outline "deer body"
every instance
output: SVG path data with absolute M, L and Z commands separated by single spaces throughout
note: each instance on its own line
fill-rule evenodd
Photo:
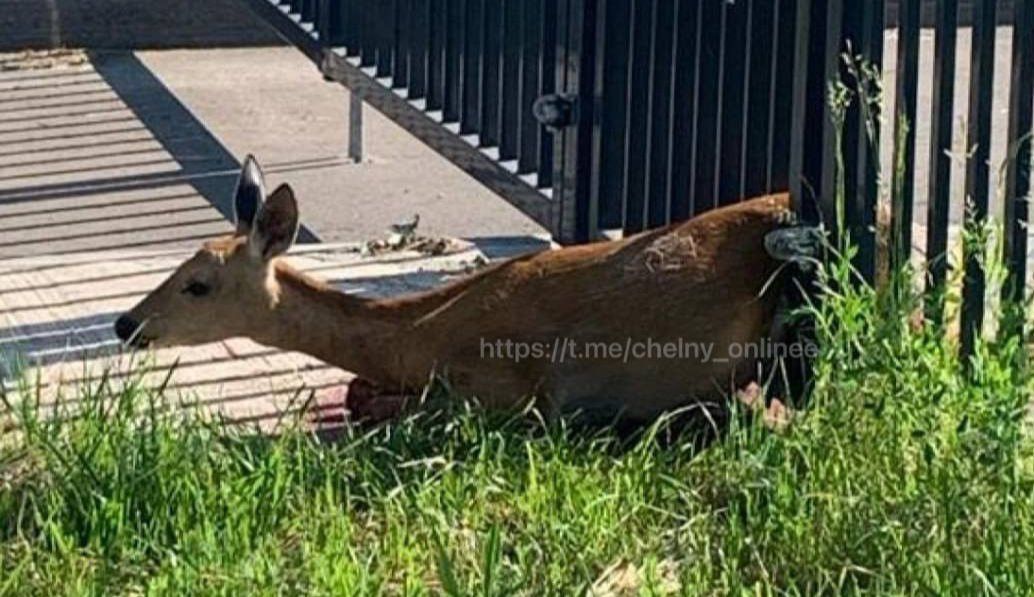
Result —
M 542 252 L 506 261 L 439 289 L 396 298 L 364 299 L 347 295 L 296 271 L 274 257 L 292 242 L 297 210 L 289 188 L 280 187 L 266 205 L 251 212 L 256 222 L 232 237 L 211 243 L 121 321 L 119 336 L 162 344 L 191 344 L 244 335 L 263 344 L 306 353 L 393 391 L 416 392 L 435 374 L 442 376 L 459 395 L 476 397 L 488 408 L 508 408 L 535 396 L 551 412 L 570 410 L 621 412 L 636 418 L 649 418 L 674 407 L 730 389 L 753 375 L 755 358 L 743 352 L 766 337 L 778 298 L 776 291 L 762 292 L 779 265 L 764 251 L 764 236 L 784 223 L 790 200 L 784 195 L 764 197 L 708 213 L 690 221 L 619 240 Z M 189 326 L 175 314 L 185 307 L 167 303 L 204 301 L 217 302 L 206 325 Z M 659 347 L 667 343 L 710 348 L 706 359 L 699 352 L 664 356 Z M 655 351 L 637 354 L 600 354 L 600 348 L 634 346 L 652 345 Z M 536 348 L 536 355 L 501 354 L 501 346 Z M 294 223 L 277 227 L 281 212 L 295 215 Z M 223 303 L 236 299 L 236 311 Z M 246 165 L 238 195 L 248 176 Z M 213 266 L 221 280 L 211 281 Z M 212 287 L 199 298 L 200 286 Z

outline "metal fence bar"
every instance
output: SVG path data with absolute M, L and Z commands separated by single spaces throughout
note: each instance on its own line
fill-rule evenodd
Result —
M 773 43 L 773 73 L 770 91 L 771 101 L 769 119 L 770 124 L 768 146 L 769 159 L 766 191 L 788 190 L 793 188 L 792 179 L 798 179 L 797 173 L 791 176 L 791 161 L 795 146 L 793 139 L 798 129 L 794 128 L 793 117 L 795 110 L 795 80 L 798 69 L 796 52 L 798 34 L 803 29 L 798 20 L 798 4 L 806 0 L 775 0 L 775 17 L 777 21 Z
M 502 87 L 501 76 L 502 24 L 503 9 L 502 0 L 485 0 L 483 33 L 484 39 L 482 60 L 481 137 L 482 145 L 486 147 L 498 147 L 500 139 L 500 95 Z
M 847 222 L 851 239 L 857 246 L 856 267 L 865 280 L 874 281 L 876 273 L 876 207 L 878 199 L 879 139 L 879 108 L 866 97 L 855 97 L 848 109 L 844 129 L 844 144 L 843 151 L 845 166 L 844 179 Z M 882 71 L 884 0 L 871 0 L 864 2 L 843 2 L 843 26 L 844 52 L 849 50 L 878 72 Z M 853 86 L 868 86 L 872 82 L 864 81 L 865 74 L 856 74 L 864 80 L 858 82 L 850 73 L 842 72 L 843 80 Z
M 1027 273 L 1027 226 L 1031 197 L 1032 151 L 1034 128 L 1034 44 L 1030 32 L 1034 32 L 1034 0 L 1018 0 L 1015 4 L 1015 19 L 1013 39 L 1009 133 L 1008 139 L 1015 152 L 1008 165 L 1005 193 L 1005 219 L 1004 256 L 1010 277 L 1004 291 L 1004 299 L 1019 302 L 1025 300 Z
M 743 164 L 742 191 L 745 196 L 756 196 L 768 192 L 771 163 L 774 159 L 770 139 L 772 108 L 776 93 L 783 93 L 772 88 L 776 69 L 780 57 L 776 45 L 780 21 L 777 17 L 778 1 L 766 0 L 752 0 L 747 8 L 747 37 L 745 51 L 747 64 L 746 105 L 746 114 L 743 120 L 741 164 Z
M 694 85 L 697 71 L 697 35 L 700 4 L 697 0 L 677 0 L 674 22 L 676 28 L 674 48 L 674 77 L 672 91 L 673 111 L 671 129 L 672 133 L 671 164 L 669 175 L 669 193 L 668 202 L 671 218 L 676 221 L 686 219 L 693 210 L 692 197 L 693 180 L 692 149 L 695 127 L 694 115 L 695 105 Z
M 697 26 L 698 49 L 697 54 L 697 71 L 694 102 L 696 127 L 691 162 L 694 169 L 693 188 L 693 207 L 691 216 L 713 208 L 717 205 L 717 173 L 719 165 L 717 140 L 720 133 L 719 91 L 721 84 L 721 51 L 723 43 L 724 11 L 721 2 L 703 1 L 701 5 L 701 10 Z
M 483 52 L 483 42 L 484 0 L 466 0 L 466 13 L 465 28 L 463 36 L 463 96 L 461 120 L 461 134 L 472 134 L 480 131 L 481 115 L 482 106 L 481 102 L 482 70 L 481 56 Z
M 445 63 L 447 18 L 447 0 L 431 0 L 431 9 L 429 15 L 430 39 L 429 46 L 427 110 L 440 111 L 444 110 L 446 87 L 446 67 Z
M 651 68 L 649 61 L 652 34 L 653 12 L 655 3 L 651 0 L 632 0 L 632 14 L 628 24 L 631 36 L 626 127 L 625 168 L 624 173 L 626 184 L 624 228 L 626 233 L 635 233 L 645 229 L 647 218 L 647 199 L 646 182 L 648 143 L 648 131 L 652 106 L 649 95 L 649 83 Z
M 413 100 L 418 99 L 426 100 L 429 89 L 430 65 L 430 20 L 431 0 L 413 0 L 413 12 L 410 22 L 412 44 L 410 50 L 410 66 L 409 99 Z
M 403 89 L 408 89 L 410 80 L 409 66 L 411 37 L 411 26 L 410 22 L 414 0 L 396 0 L 395 33 L 393 56 L 394 61 L 392 67 L 393 87 Z
M 952 148 L 958 13 L 958 0 L 941 0 L 937 6 L 935 33 L 929 179 L 927 194 L 928 207 L 926 248 L 928 277 L 926 290 L 933 300 L 929 300 L 925 308 L 925 316 L 930 322 L 938 323 L 942 320 L 944 306 L 941 297 L 946 282 L 952 160 L 948 153 Z
M 445 48 L 444 47 L 445 59 L 444 76 L 445 90 L 443 108 L 443 117 L 445 122 L 455 123 L 460 121 L 462 108 L 463 92 L 462 64 L 464 48 L 463 41 L 466 26 L 465 21 L 466 13 L 464 0 L 446 0 L 444 22 Z
M 321 43 L 333 47 L 338 47 L 344 44 L 344 24 L 343 15 L 344 7 L 343 3 L 333 0 L 320 0 L 317 5 L 317 29 Z
M 377 57 L 376 61 L 378 77 L 388 77 L 392 75 L 394 43 L 396 36 L 395 26 L 396 22 L 396 0 L 376 0 L 376 15 Z
M 893 240 L 889 248 L 894 269 L 908 261 L 911 255 L 914 194 L 916 130 L 918 124 L 916 118 L 919 73 L 920 23 L 921 0 L 901 0 L 899 4 L 899 29 L 897 59 L 897 84 L 895 118 L 894 156 L 891 175 L 893 182 L 891 229 Z
M 500 98 L 500 141 L 499 145 L 500 159 L 508 161 L 517 159 L 520 140 L 520 117 L 522 112 L 520 108 L 523 58 L 521 46 L 523 41 L 523 36 L 521 26 L 523 14 L 522 6 L 525 0 L 504 0 L 502 34 L 502 86 Z
M 981 224 L 988 216 L 990 185 L 990 149 L 992 118 L 993 84 L 997 7 L 997 0 L 979 0 L 974 3 L 974 19 L 970 73 L 970 91 L 967 146 L 972 153 L 969 158 L 966 177 L 967 209 L 967 222 Z M 963 283 L 963 304 L 960 337 L 960 347 L 962 355 L 967 357 L 972 355 L 983 325 L 985 304 L 985 273 L 979 257 L 984 247 L 965 247 L 965 275 Z
M 747 50 L 747 23 L 749 8 L 746 2 L 740 1 L 735 3 L 723 3 L 723 38 L 721 56 L 722 73 L 719 94 L 720 133 L 718 169 L 716 173 L 719 205 L 727 205 L 743 200 L 743 167 L 745 104 L 747 87 L 746 82 L 749 75 L 749 54 Z
M 575 101 L 575 122 L 555 135 L 556 154 L 554 181 L 554 200 L 558 200 L 560 208 L 559 235 L 562 242 L 585 242 L 596 237 L 597 198 L 592 196 L 590 181 L 593 175 L 592 153 L 593 125 L 595 114 L 593 103 L 595 83 L 597 8 L 599 0 L 558 0 L 557 22 L 558 30 L 556 64 L 557 92 Z
M 534 117 L 532 108 L 535 101 L 540 95 L 541 61 L 541 46 L 539 42 L 542 27 L 551 25 L 543 21 L 542 6 L 537 0 L 523 2 L 524 13 L 521 25 L 522 47 L 519 108 L 520 132 L 520 147 L 518 153 L 518 174 L 525 174 L 537 171 L 539 167 L 542 127 Z
M 672 140 L 671 135 L 673 124 L 672 120 L 675 32 L 675 2 L 657 2 L 653 17 L 650 59 L 649 96 L 652 103 L 650 111 L 651 119 L 648 128 L 648 167 L 646 185 L 646 222 L 649 227 L 657 227 L 670 222 L 669 186 L 671 166 Z
M 361 35 L 360 31 L 361 23 L 359 15 L 360 6 L 358 1 L 353 0 L 343 3 L 342 15 L 343 21 L 344 41 L 348 57 L 354 57 L 359 56 L 361 49 Z
M 558 45 L 557 40 L 558 31 L 555 25 L 558 21 L 558 10 L 557 3 L 553 0 L 541 0 L 543 20 L 541 43 L 542 52 L 540 58 L 541 70 L 539 78 L 540 84 L 540 96 L 550 95 L 556 91 L 557 78 L 556 74 Z M 540 160 L 538 176 L 538 188 L 549 188 L 553 186 L 555 141 L 554 134 L 548 131 L 542 131 L 539 150 Z
M 377 66 L 377 60 L 378 40 L 376 14 L 376 0 L 356 0 L 360 5 L 358 16 L 360 20 L 359 29 L 360 63 L 361 67 Z

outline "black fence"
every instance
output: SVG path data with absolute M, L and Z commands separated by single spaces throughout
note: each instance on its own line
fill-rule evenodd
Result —
M 586 242 L 606 233 L 629 233 L 684 218 L 748 196 L 789 187 L 796 42 L 798 35 L 798 0 L 336 0 L 250 1 L 325 69 L 325 73 L 344 82 L 413 131 L 552 231 L 562 243 Z M 440 139 L 447 132 L 463 142 L 464 147 Z
M 877 269 L 878 139 L 868 133 L 866 114 L 856 102 L 847 113 L 838 149 L 827 98 L 829 82 L 846 77 L 843 55 L 847 49 L 877 67 L 883 66 L 888 4 L 878 0 L 246 0 L 322 67 L 325 76 L 339 81 L 553 232 L 560 242 L 577 243 L 665 224 L 750 196 L 789 189 L 804 220 L 832 224 L 836 186 L 835 155 L 845 158 L 846 224 L 859 248 L 858 269 L 871 280 Z M 963 0 L 964 16 L 972 25 L 972 55 L 968 64 L 955 64 L 960 0 L 936 0 L 932 106 L 929 115 L 917 111 L 921 18 L 929 18 L 931 0 L 900 0 L 892 3 L 898 38 L 895 120 L 911 123 L 894 163 L 905 165 L 904 182 L 892 197 L 892 254 L 910 255 L 914 242 L 924 245 L 932 286 L 945 283 L 952 194 L 950 180 L 956 70 L 969 68 L 968 146 L 974 151 L 964 183 L 976 219 L 989 216 L 989 158 L 996 25 L 1006 7 L 1019 35 L 1013 36 L 1009 144 L 1014 150 L 1006 184 L 1007 255 L 1014 280 L 1013 297 L 1025 287 L 1027 254 L 1026 228 L 1030 149 L 1022 140 L 1030 132 L 1034 85 L 1034 0 Z M 983 273 L 970 255 L 966 272 L 962 340 L 968 351 L 985 310 Z M 928 117 L 933 128 L 929 155 L 917 155 L 914 123 Z M 926 200 L 927 239 L 911 238 L 917 197 Z M 915 188 L 916 165 L 930 164 L 928 188 Z
M 949 275 L 949 240 L 965 224 L 985 221 L 990 217 L 1004 224 L 1004 256 L 1009 272 L 1003 299 L 1022 299 L 1028 291 L 1028 206 L 1030 199 L 1032 113 L 1034 106 L 1034 0 L 975 0 L 963 2 L 972 30 L 960 27 L 960 0 L 939 0 L 935 3 L 932 62 L 921 65 L 921 10 L 932 3 L 921 0 L 899 0 L 897 55 L 884 57 L 884 1 L 813 0 L 810 17 L 813 33 L 808 36 L 808 78 L 806 92 L 801 180 L 809 182 L 818 201 L 812 204 L 828 217 L 834 212 L 834 147 L 829 105 L 819 96 L 829 80 L 846 78 L 842 54 L 846 47 L 878 67 L 895 60 L 894 105 L 889 107 L 893 139 L 874 139 L 877 145 L 893 144 L 892 177 L 900 173 L 900 184 L 891 185 L 888 254 L 898 262 L 920 251 L 928 289 L 943 289 Z M 858 268 L 868 278 L 874 278 L 878 260 L 876 215 L 880 191 L 875 171 L 879 153 L 865 136 L 865 119 L 856 102 L 847 116 L 842 151 L 846 167 L 846 221 L 853 239 L 859 246 Z M 960 334 L 963 354 L 971 353 L 988 309 L 985 273 L 978 258 L 980 247 L 965 253 Z M 995 143 L 1007 147 L 1000 211 L 991 214 L 992 199 L 999 190 L 992 183 L 991 150 Z M 1002 21 L 1012 21 L 1011 56 L 997 58 L 1010 64 L 1010 72 L 996 74 L 996 41 Z M 1009 87 L 1007 125 L 997 130 L 998 140 L 992 133 L 993 105 L 996 85 Z M 925 111 L 920 111 L 917 100 L 920 73 L 924 67 L 932 70 L 932 97 Z M 968 107 L 965 119 L 956 118 L 955 90 L 963 71 L 968 79 Z M 931 130 L 927 154 L 917 152 L 916 131 L 925 120 Z M 934 301 L 927 308 L 926 318 L 937 323 L 944 317 L 944 303 Z M 957 61 L 958 41 L 965 34 L 970 46 L 969 60 Z M 952 182 L 952 169 L 960 159 L 964 162 L 964 180 Z M 928 182 L 921 187 L 915 182 L 917 169 L 927 166 Z M 917 220 L 925 224 L 925 238 L 914 238 Z M 1004 19 L 998 8 L 1008 8 L 1010 18 Z M 964 138 L 961 147 L 952 144 L 955 137 Z M 915 206 L 925 205 L 923 214 Z

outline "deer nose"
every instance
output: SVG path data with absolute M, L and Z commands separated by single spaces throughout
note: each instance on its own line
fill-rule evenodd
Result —
M 118 317 L 114 325 L 114 331 L 118 338 L 124 342 L 129 342 L 134 336 L 139 328 L 139 324 L 131 318 L 125 315 Z

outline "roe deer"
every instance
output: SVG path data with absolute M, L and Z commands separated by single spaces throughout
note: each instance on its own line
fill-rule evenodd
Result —
M 291 187 L 283 184 L 267 196 L 260 167 L 249 155 L 238 182 L 235 199 L 236 233 L 208 243 L 116 324 L 117 336 L 133 346 L 193 345 L 242 336 L 270 346 L 305 353 L 353 373 L 388 391 L 419 392 L 433 374 L 441 375 L 459 395 L 475 397 L 487 408 L 507 408 L 533 397 L 547 413 L 578 411 L 647 419 L 698 399 L 711 398 L 753 379 L 758 353 L 770 328 L 780 293 L 766 286 L 781 264 L 766 252 L 766 235 L 786 223 L 789 195 L 766 196 L 706 213 L 689 221 L 618 240 L 552 250 L 514 258 L 437 289 L 396 298 L 366 299 L 347 295 L 297 271 L 278 258 L 291 246 L 298 228 L 298 208 Z

